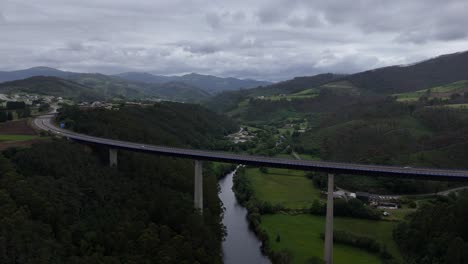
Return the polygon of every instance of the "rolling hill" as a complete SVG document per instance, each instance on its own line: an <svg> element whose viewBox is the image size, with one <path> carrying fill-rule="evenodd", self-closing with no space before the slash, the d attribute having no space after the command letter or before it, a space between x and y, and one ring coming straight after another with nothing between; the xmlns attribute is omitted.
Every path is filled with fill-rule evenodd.
<svg viewBox="0 0 468 264"><path fill-rule="evenodd" d="M75 75L69 79L63 79L56 77L36 76L21 80L0 83L0 93L14 93L21 92L64 97L81 101L89 101L111 99L115 98L142 99L151 97L166 100L188 102L198 102L210 96L208 93L200 89L181 83L150 84L131 82L119 78L98 74L82 74Z"/></svg>
<svg viewBox="0 0 468 264"><path fill-rule="evenodd" d="M353 85L362 89L378 93L388 94L409 92L434 87L468 79L468 51L445 55L417 63L412 65L404 66L393 66L367 71L351 75L344 78L353 84Z"/></svg>
<svg viewBox="0 0 468 264"><path fill-rule="evenodd" d="M204 75L193 73L180 76L167 76L153 75L148 73L130 72L119 74L117 76L128 80L149 83L155 83L180 82L197 87L209 93L214 94L225 91L238 90L243 88L245 89L272 84L269 82L246 79L228 78L223 78L210 75Z"/></svg>
<svg viewBox="0 0 468 264"><path fill-rule="evenodd" d="M166 100L188 102L198 102L203 100L210 96L208 93L196 87L191 86L184 83L176 82L172 82L157 84L130 81L119 77L100 74L79 74L70 78L74 81L92 88L109 97L120 97L140 99L150 97L154 97Z"/></svg>
<svg viewBox="0 0 468 264"><path fill-rule="evenodd" d="M2 83L0 85L0 93L15 93L22 92L35 94L48 95L59 97L71 98L84 101L103 100L105 96L89 87L83 85L75 82L54 77L35 76L37 77L31 77L23 80L19 80Z"/></svg>
<svg viewBox="0 0 468 264"><path fill-rule="evenodd" d="M267 86L250 89L235 91L229 91L221 93L210 98L204 103L207 107L215 111L222 112L228 111L237 107L239 103L247 99L269 96L294 94L326 84L336 80L343 76L335 74L328 73L326 74L322 74L306 77L297 77L291 80L281 82Z"/></svg>
<svg viewBox="0 0 468 264"><path fill-rule="evenodd" d="M253 89L222 93L211 98L206 102L206 106L216 111L223 112L238 112L235 108L248 108L252 100L277 101L279 107L281 98L288 101L295 100L302 104L317 104L321 100L320 95L326 93L328 100L332 94L340 96L359 98L409 93L446 85L468 79L468 52L460 52L441 56L414 64L402 66L392 66L371 70L349 75L323 74L307 77L298 77L291 80Z"/></svg>

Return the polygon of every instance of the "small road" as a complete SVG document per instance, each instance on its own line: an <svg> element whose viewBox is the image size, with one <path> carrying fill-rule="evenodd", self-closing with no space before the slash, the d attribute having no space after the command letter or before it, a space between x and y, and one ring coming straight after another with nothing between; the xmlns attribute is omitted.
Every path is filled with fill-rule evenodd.
<svg viewBox="0 0 468 264"><path fill-rule="evenodd" d="M291 152L291 153L294 157L294 158L298 160L302 160L302 158L294 151Z"/></svg>
<svg viewBox="0 0 468 264"><path fill-rule="evenodd" d="M176 148L164 146L149 145L142 143L131 142L90 136L59 128L53 123L54 115L52 114L37 117L33 122L35 126L42 130L48 131L53 134L84 143L104 146L110 148L127 150L197 160L215 161L239 164L270 167L293 169L308 171L317 171L336 174L347 174L377 176L398 177L418 179L453 180L459 180L468 181L468 170L449 170L426 168L415 168L392 166L371 165L305 160L300 160L236 154L232 153L191 149L181 148Z"/></svg>

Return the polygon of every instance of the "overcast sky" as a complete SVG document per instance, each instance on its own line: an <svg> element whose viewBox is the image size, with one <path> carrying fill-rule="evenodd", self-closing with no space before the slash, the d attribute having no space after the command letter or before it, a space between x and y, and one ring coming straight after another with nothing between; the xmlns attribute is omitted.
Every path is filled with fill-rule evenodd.
<svg viewBox="0 0 468 264"><path fill-rule="evenodd" d="M181 74L190 72L277 81L297 76L311 75L326 72L349 73L395 64L406 64L447 53L468 50L468 0L341 0L241 0L229 1L195 0L190 1L170 0L0 0L0 70L12 70L38 66L48 66L66 70L86 72L118 73L128 71L142 71L158 74Z"/></svg>

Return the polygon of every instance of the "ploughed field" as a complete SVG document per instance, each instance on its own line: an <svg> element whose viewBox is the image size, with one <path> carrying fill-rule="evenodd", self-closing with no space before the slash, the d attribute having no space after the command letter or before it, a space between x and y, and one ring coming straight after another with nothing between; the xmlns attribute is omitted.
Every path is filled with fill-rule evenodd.
<svg viewBox="0 0 468 264"><path fill-rule="evenodd" d="M30 127L26 119L21 120L4 122L5 123L0 123L0 150L4 150L11 147L26 147L41 140L37 135L34 129Z"/></svg>

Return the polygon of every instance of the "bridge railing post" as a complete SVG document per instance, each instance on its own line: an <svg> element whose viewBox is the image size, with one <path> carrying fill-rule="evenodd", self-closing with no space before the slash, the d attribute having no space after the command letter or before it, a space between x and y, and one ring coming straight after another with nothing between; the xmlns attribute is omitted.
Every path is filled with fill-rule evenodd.
<svg viewBox="0 0 468 264"><path fill-rule="evenodd" d="M202 212L203 210L203 172L202 161L198 160L195 160L195 168L194 189L194 207Z"/></svg>
<svg viewBox="0 0 468 264"><path fill-rule="evenodd" d="M326 221L325 231L324 252L324 259L326 264L333 264L333 219L334 211L333 213L334 201L334 174L328 173L328 183L327 198Z"/></svg>
<svg viewBox="0 0 468 264"><path fill-rule="evenodd" d="M110 167L116 167L118 163L117 162L117 149L110 148L109 151L109 163Z"/></svg>

